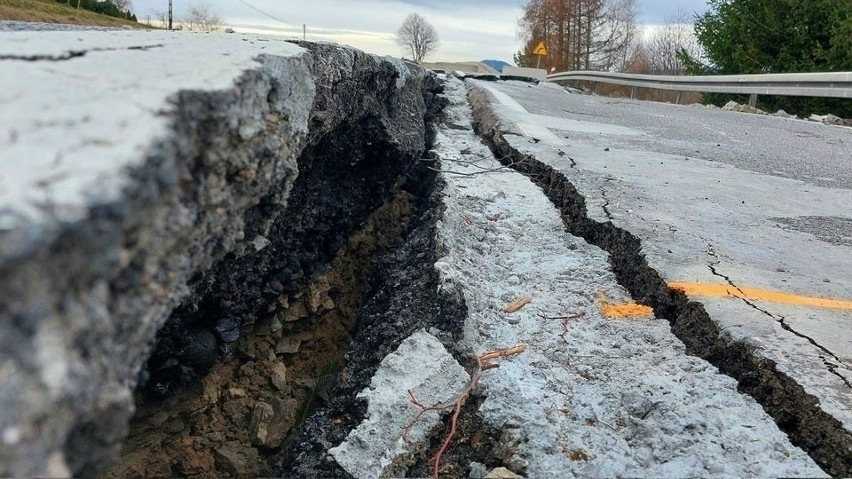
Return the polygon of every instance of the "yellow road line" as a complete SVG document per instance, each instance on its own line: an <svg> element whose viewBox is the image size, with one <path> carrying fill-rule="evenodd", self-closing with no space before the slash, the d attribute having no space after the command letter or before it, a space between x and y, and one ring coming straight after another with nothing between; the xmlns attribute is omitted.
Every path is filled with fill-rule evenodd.
<svg viewBox="0 0 852 479"><path fill-rule="evenodd" d="M852 301L824 298L772 291L754 288L737 288L724 284L693 283L681 282L671 282L668 287L683 292L690 296L717 297L732 296L755 300L762 300L785 304L831 309L852 310Z"/></svg>
<svg viewBox="0 0 852 479"><path fill-rule="evenodd" d="M616 303L609 302L603 293L599 291L597 301L599 309L604 316L611 319L623 319L653 316L653 309L645 305L638 304L634 302Z"/></svg>

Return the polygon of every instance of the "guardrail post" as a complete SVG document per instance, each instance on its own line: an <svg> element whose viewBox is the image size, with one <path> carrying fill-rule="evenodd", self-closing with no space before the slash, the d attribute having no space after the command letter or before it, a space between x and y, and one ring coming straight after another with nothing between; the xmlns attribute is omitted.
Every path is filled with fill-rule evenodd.
<svg viewBox="0 0 852 479"><path fill-rule="evenodd" d="M749 98L749 106L752 108L756 108L757 94L751 94Z"/></svg>
<svg viewBox="0 0 852 479"><path fill-rule="evenodd" d="M683 91L678 91L677 95L676 104L679 105L681 104L683 93Z"/></svg>
<svg viewBox="0 0 852 479"><path fill-rule="evenodd" d="M601 83L600 82L596 82L595 85L595 95L598 95L599 93Z"/></svg>
<svg viewBox="0 0 852 479"><path fill-rule="evenodd" d="M631 88L631 99L635 99L637 87L636 88L635 86Z"/></svg>

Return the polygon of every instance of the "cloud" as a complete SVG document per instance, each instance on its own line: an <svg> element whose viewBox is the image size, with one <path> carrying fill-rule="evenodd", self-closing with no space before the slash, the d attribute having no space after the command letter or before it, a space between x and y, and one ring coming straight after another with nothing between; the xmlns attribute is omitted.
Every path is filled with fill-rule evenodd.
<svg viewBox="0 0 852 479"><path fill-rule="evenodd" d="M241 31L301 37L302 25L307 25L308 39L348 44L372 53L400 56L405 52L395 41L395 32L408 13L418 12L434 25L441 39L439 49L426 60L457 61L491 59L511 61L513 53L521 47L517 24L526 0L297 0L284 2L280 0L174 0L176 18L182 16L190 3L207 3L219 12L227 24ZM650 24L659 24L679 7L689 12L706 10L705 0L639 0L642 22ZM154 11L164 11L168 4L167 0L134 0L136 13L142 21Z"/></svg>
<svg viewBox="0 0 852 479"><path fill-rule="evenodd" d="M691 17L695 13L701 14L707 10L707 0L640 0L639 3L641 11L640 20L642 23L659 25L665 23L666 19L674 14L676 11L681 10Z"/></svg>
<svg viewBox="0 0 852 479"><path fill-rule="evenodd" d="M441 39L439 49L428 59L449 61L480 60L486 58L511 59L513 53L518 49L517 22L520 12L517 0L497 0L460 2L443 0L344 0L319 0L288 2L277 0L245 0L251 7L238 0L206 0L220 13L227 24L239 30L301 37L302 24L307 25L308 39L345 43L372 53L400 56L405 52L395 41L395 32L408 14L415 11L427 18L435 27ZM141 20L154 9L162 11L165 0L135 0L135 8ZM188 2L175 2L175 16L180 17L188 6ZM265 12L270 16L262 16L257 10Z"/></svg>

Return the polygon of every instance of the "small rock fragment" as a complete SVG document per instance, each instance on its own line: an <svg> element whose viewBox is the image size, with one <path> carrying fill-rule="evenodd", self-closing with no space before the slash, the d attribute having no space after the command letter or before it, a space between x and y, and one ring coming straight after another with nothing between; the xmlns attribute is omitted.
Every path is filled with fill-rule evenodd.
<svg viewBox="0 0 852 479"><path fill-rule="evenodd" d="M524 477L517 474L504 467L499 467L490 471L485 477L485 479L521 479Z"/></svg>
<svg viewBox="0 0 852 479"><path fill-rule="evenodd" d="M768 113L758 108L747 105L742 105L739 111L743 113L749 113L754 114L767 115Z"/></svg>
<svg viewBox="0 0 852 479"><path fill-rule="evenodd" d="M228 396L231 398L242 398L247 396L245 395L247 395L245 390L241 388L229 388L227 392L228 392Z"/></svg>
<svg viewBox="0 0 852 479"><path fill-rule="evenodd" d="M292 322L297 321L308 316L308 311L305 304L301 301L291 303L289 308L284 311L282 319L286 322Z"/></svg>
<svg viewBox="0 0 852 479"><path fill-rule="evenodd" d="M254 448L249 448L245 447L238 441L229 441L218 448L214 453L215 459L218 467L232 474L241 475L257 475L260 471L257 465L261 464L261 460Z"/></svg>
<svg viewBox="0 0 852 479"><path fill-rule="evenodd" d="M296 422L296 414L299 404L295 399L289 398L287 399L277 399L273 400L273 404L274 415L267 427L267 432L266 447L278 447Z"/></svg>
<svg viewBox="0 0 852 479"><path fill-rule="evenodd" d="M844 120L841 118L833 114L821 115L812 114L809 118L809 120L823 123L829 125L844 125Z"/></svg>
<svg viewBox="0 0 852 479"><path fill-rule="evenodd" d="M302 341L298 338L290 336L282 339L276 343L275 348L275 352L278 354L292 354L298 352L301 346Z"/></svg>
<svg viewBox="0 0 852 479"><path fill-rule="evenodd" d="M264 236L258 235L253 239L253 245L256 251L260 251L262 250L271 244L271 241Z"/></svg>
<svg viewBox="0 0 852 479"><path fill-rule="evenodd" d="M322 276L309 285L308 305L310 312L314 313L321 310L329 310L334 308L334 302L329 296L330 286L326 277Z"/></svg>
<svg viewBox="0 0 852 479"><path fill-rule="evenodd" d="M62 452L58 451L55 451L49 456L44 473L44 477L70 477L71 473L68 467Z"/></svg>
<svg viewBox="0 0 852 479"><path fill-rule="evenodd" d="M269 423L274 415L273 407L267 403L260 401L255 404L252 410L250 421L250 427L252 443L259 445L266 445L268 437L268 429Z"/></svg>
<svg viewBox="0 0 852 479"><path fill-rule="evenodd" d="M796 115L788 114L785 110L781 109L772 115L773 116L784 118L796 118Z"/></svg>
<svg viewBox="0 0 852 479"><path fill-rule="evenodd" d="M270 375L271 382L276 389L280 390L284 390L286 386L286 382L287 370L285 365L281 363L276 362L272 368Z"/></svg>
<svg viewBox="0 0 852 479"><path fill-rule="evenodd" d="M183 475L193 477L210 473L213 469L215 465L215 461L211 451L198 442L203 440L195 437L187 436L178 440L177 446L181 451L185 451L181 461L175 464L176 469Z"/></svg>
<svg viewBox="0 0 852 479"><path fill-rule="evenodd" d="M470 472L469 477L472 479L480 479L485 477L488 473L487 467L483 464L478 462L470 462Z"/></svg>
<svg viewBox="0 0 852 479"><path fill-rule="evenodd" d="M734 101L729 101L726 105L722 107L723 110L728 111L735 111L739 112L741 109L741 105Z"/></svg>

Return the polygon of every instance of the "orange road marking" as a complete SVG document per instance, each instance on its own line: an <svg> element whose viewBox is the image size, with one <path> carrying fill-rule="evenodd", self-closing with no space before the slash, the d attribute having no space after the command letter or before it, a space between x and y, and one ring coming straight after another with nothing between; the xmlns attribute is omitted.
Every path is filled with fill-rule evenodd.
<svg viewBox="0 0 852 479"><path fill-rule="evenodd" d="M619 303L609 303L603 293L598 293L597 303L603 315L612 319L624 319L638 317L653 316L653 308L633 302Z"/></svg>
<svg viewBox="0 0 852 479"><path fill-rule="evenodd" d="M808 296L751 288L737 288L724 284L691 283L681 282L671 282L669 287L692 296L719 297L729 296L760 300L786 304L831 309L852 310L852 301L840 300Z"/></svg>

